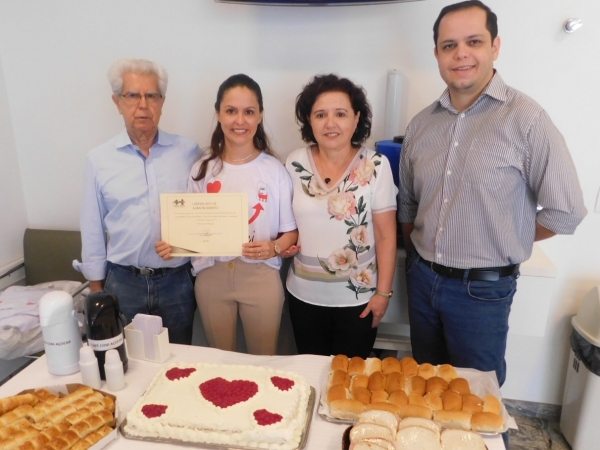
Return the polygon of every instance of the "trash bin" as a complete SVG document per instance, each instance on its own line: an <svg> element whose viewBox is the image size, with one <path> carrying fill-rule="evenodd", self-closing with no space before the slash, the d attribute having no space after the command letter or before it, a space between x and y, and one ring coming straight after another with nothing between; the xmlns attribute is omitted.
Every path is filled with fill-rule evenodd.
<svg viewBox="0 0 600 450"><path fill-rule="evenodd" d="M572 322L574 329L570 338L571 347L560 422L560 429L573 450L588 450L600 447L600 300L600 286L596 286L584 298L577 315L573 317Z"/></svg>

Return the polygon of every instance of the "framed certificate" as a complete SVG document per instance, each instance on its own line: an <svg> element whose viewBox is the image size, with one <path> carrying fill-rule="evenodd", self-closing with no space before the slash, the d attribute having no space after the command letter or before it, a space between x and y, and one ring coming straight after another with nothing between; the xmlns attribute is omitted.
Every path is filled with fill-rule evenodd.
<svg viewBox="0 0 600 450"><path fill-rule="evenodd" d="M242 244L248 241L248 199L246 193L174 193L174 194L160 194L161 210L161 229L162 239L172 246L172 256L240 256L242 251Z"/></svg>

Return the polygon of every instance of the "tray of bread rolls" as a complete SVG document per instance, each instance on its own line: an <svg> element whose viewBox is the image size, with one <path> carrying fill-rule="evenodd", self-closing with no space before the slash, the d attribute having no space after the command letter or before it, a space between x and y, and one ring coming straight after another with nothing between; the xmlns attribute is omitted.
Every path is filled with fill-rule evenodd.
<svg viewBox="0 0 600 450"><path fill-rule="evenodd" d="M476 431L483 434L495 434L507 431L510 417L501 401L501 392L494 372L486 372L465 368L456 368L448 364L437 366L425 363L420 365L410 356L399 360L392 357L381 360L377 358L363 359L359 357L349 358L343 355L334 356L322 392L318 413L326 421L352 424L357 421L360 413L371 410L384 410L405 418L410 417L434 420L444 428L452 428Z"/></svg>
<svg viewBox="0 0 600 450"><path fill-rule="evenodd" d="M486 450L487 448L481 435L473 431L457 429L442 429L439 423L428 419L410 417L399 420L398 416L386 411L372 410L359 414L356 424L346 429L342 438L342 450L472 450Z"/></svg>
<svg viewBox="0 0 600 450"><path fill-rule="evenodd" d="M99 450L117 437L116 422L116 397L80 384L67 384L24 391L14 396L0 399L0 449L15 449L20 450L41 449L56 450L60 449L83 450Z"/></svg>

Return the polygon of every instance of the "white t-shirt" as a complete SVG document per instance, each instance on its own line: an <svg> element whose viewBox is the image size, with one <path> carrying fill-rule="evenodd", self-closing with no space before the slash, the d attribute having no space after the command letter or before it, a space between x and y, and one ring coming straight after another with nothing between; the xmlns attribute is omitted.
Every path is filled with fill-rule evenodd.
<svg viewBox="0 0 600 450"><path fill-rule="evenodd" d="M277 238L277 234L291 231L297 229L292 209L292 188L290 176L280 161L274 157L262 152L258 157L248 163L241 165L234 165L223 162L222 165L213 160L208 163L206 175L202 180L194 181L193 177L197 175L202 158L192 167L188 184L188 191L194 193L238 193L243 192L248 193L249 241L271 241ZM194 274L213 265L215 261L227 262L236 258L232 256L224 257L195 257L191 258ZM250 260L240 256L243 261L250 263L264 263L278 270L281 265L281 258L277 256L267 260ZM221 170L217 173L219 166Z"/></svg>
<svg viewBox="0 0 600 450"><path fill-rule="evenodd" d="M334 184L328 185L320 177L316 169L310 148L303 148L293 151L287 159L286 167L292 178L294 191L293 208L299 232L300 252L295 256L287 278L287 288L296 298L315 305L339 307L355 306L367 303L376 290L377 280L376 251L372 215L396 209L397 188L394 184L388 159L378 153L363 147L357 153L342 178Z"/></svg>

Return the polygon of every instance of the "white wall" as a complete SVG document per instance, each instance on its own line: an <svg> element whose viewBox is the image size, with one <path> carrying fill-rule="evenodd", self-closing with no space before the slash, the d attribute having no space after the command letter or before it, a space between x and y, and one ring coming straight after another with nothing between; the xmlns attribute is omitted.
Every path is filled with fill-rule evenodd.
<svg viewBox="0 0 600 450"><path fill-rule="evenodd" d="M0 56L0 212L0 272L3 272L2 268L23 257L23 248L22 243L23 233L27 225L27 218L25 202L17 154L14 141L11 114L7 99L2 61Z"/></svg>
<svg viewBox="0 0 600 450"><path fill-rule="evenodd" d="M123 125L110 99L105 73L115 59L125 56L144 57L162 62L170 72L170 86L161 124L164 129L194 138L206 146L214 123L212 107L219 82L233 73L246 72L260 82L265 96L266 124L282 157L301 144L293 117L293 99L312 74L333 71L349 77L365 86L374 109L373 141L382 137L386 71L397 68L407 76L409 93L404 116L408 119L439 96L444 88L433 57L432 25L440 9L451 0L431 0L401 4L328 8L296 8L225 5L206 0L49 1L31 0L27 2L0 2L0 47L29 223L33 227L77 229L84 157L87 151L116 134ZM594 0L550 1L528 0L487 0L498 14L503 45L497 67L506 81L541 102L566 137L581 179L587 207L591 210L600 185L600 161L597 106L600 101L600 68L597 55L600 38L600 3ZM512 338L509 344L509 379L521 361L539 361L540 369L547 371L548 388L533 400L559 403L566 363L568 318L585 292L600 281L600 214L589 214L574 236L553 238L542 246L557 265L559 275L544 339ZM585 27L570 36L561 31L562 22L572 16L582 17ZM22 228L23 219L13 219L11 227Z"/></svg>

